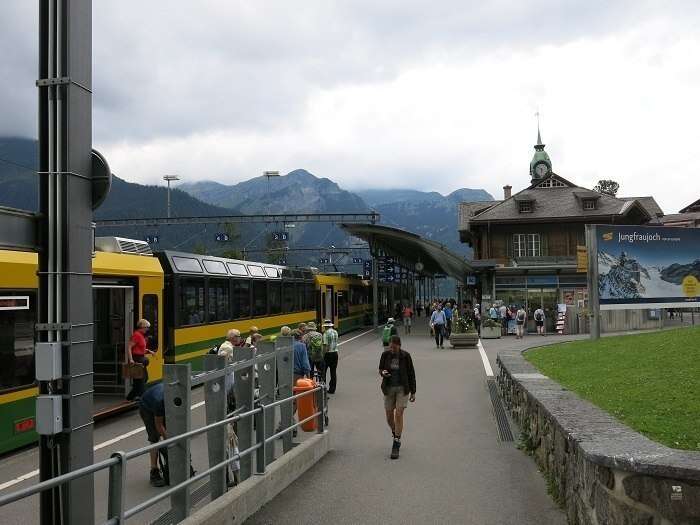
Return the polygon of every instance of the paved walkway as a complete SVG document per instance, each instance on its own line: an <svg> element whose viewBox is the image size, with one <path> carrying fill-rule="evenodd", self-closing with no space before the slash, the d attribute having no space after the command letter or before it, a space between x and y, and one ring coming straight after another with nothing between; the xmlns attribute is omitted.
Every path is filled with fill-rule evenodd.
<svg viewBox="0 0 700 525"><path fill-rule="evenodd" d="M384 524L441 523L492 525L565 524L565 517L546 493L545 482L530 458L515 448L515 443L500 443L485 380L484 367L478 350L437 350L424 329L421 334L405 337L403 347L412 353L417 373L417 401L407 409L401 457L398 461L390 460L391 435L385 423L377 370L381 344L373 333L342 347L337 394L329 401L333 449L325 458L249 520L250 524L294 523L307 524ZM533 335L520 342L512 338L484 343L493 368L498 347L530 346L541 339ZM554 336L541 340L548 342L562 338Z"/></svg>

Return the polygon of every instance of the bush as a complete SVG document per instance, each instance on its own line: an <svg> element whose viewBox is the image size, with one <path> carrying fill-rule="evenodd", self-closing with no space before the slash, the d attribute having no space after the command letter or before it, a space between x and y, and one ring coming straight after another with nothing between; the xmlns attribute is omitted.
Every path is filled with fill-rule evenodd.
<svg viewBox="0 0 700 525"><path fill-rule="evenodd" d="M459 317L454 320L452 328L452 332L457 334L470 332L475 331L474 325L471 319L464 317Z"/></svg>
<svg viewBox="0 0 700 525"><path fill-rule="evenodd" d="M490 318L488 318L482 322L482 327L491 328L497 327L501 327L501 326L500 322Z"/></svg>

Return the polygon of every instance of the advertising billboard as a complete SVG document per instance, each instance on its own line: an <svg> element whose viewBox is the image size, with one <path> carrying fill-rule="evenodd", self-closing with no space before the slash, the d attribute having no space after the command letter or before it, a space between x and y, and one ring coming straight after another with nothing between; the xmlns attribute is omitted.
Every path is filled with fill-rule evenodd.
<svg viewBox="0 0 700 525"><path fill-rule="evenodd" d="M604 310L634 308L675 308L700 306L700 229L683 228L631 226L613 226L597 225L596 230L598 287L600 308Z"/></svg>

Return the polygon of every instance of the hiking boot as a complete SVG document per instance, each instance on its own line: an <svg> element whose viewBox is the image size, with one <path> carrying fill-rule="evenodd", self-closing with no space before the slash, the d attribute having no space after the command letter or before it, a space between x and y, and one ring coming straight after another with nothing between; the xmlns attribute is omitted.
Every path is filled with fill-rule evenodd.
<svg viewBox="0 0 700 525"><path fill-rule="evenodd" d="M165 480L164 480L161 475L160 469L156 468L152 468L150 472L150 482L152 486L158 488L166 486Z"/></svg>
<svg viewBox="0 0 700 525"><path fill-rule="evenodd" d="M399 457L399 452L401 443L400 441L395 439L393 442L390 458L393 459L398 459Z"/></svg>

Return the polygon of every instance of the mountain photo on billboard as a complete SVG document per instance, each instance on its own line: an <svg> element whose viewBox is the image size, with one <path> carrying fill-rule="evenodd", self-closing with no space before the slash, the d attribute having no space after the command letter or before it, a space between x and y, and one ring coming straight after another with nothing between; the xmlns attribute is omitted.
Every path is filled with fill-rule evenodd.
<svg viewBox="0 0 700 525"><path fill-rule="evenodd" d="M630 248L614 253L599 251L598 255L599 271L599 291L601 299L636 299L666 297L683 297L682 279L690 273L700 278L700 260L684 264L674 263L668 266L659 265L653 258L645 258L642 253L631 253Z"/></svg>

